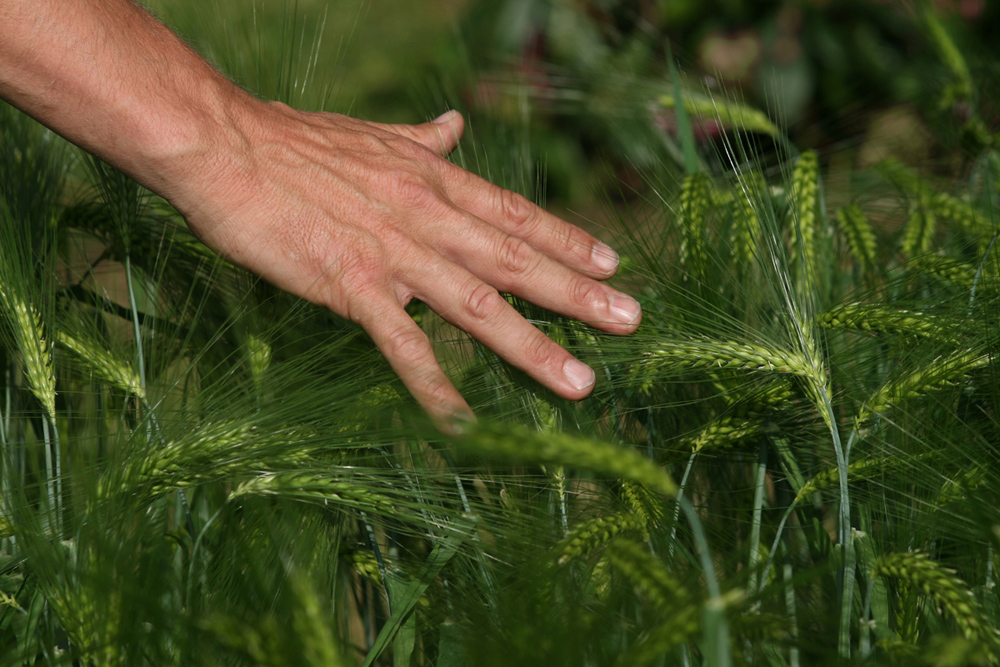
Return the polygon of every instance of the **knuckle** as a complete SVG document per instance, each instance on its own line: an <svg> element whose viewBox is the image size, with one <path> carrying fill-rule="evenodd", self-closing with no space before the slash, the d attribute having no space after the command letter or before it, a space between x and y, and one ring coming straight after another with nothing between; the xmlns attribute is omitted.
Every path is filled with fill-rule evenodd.
<svg viewBox="0 0 1000 667"><path fill-rule="evenodd" d="M402 360L412 364L423 358L430 347L429 337L416 325L398 329L387 337L386 348L383 353L390 359Z"/></svg>
<svg viewBox="0 0 1000 667"><path fill-rule="evenodd" d="M515 275L522 275L529 272L536 265L539 258L535 250L524 240L515 236L507 236L499 245L497 258L499 267L507 273Z"/></svg>
<svg viewBox="0 0 1000 667"><path fill-rule="evenodd" d="M480 283L467 293L463 303L463 311L474 320L481 321L487 320L496 315L500 312L505 302L496 289L485 283Z"/></svg>
<svg viewBox="0 0 1000 667"><path fill-rule="evenodd" d="M573 278L569 286L569 296L571 303L579 308L586 309L594 309L599 308L602 303L607 301L603 287L596 281L581 275Z"/></svg>
<svg viewBox="0 0 1000 667"><path fill-rule="evenodd" d="M357 289L376 284L381 281L386 272L386 263L384 253L373 244L357 243L347 252L341 252L337 267L339 275L337 278Z"/></svg>
<svg viewBox="0 0 1000 667"><path fill-rule="evenodd" d="M575 228L570 228L567 232L555 234L560 245L560 250L564 253L569 255L576 254L589 254L593 241L587 237L584 233Z"/></svg>
<svg viewBox="0 0 1000 667"><path fill-rule="evenodd" d="M523 349L526 360L530 368L547 368L554 367L558 365L563 355L562 348L546 336L539 331L535 331L526 341Z"/></svg>
<svg viewBox="0 0 1000 667"><path fill-rule="evenodd" d="M428 399L433 405L447 405L453 402L454 398L454 390L452 384L442 372L435 372L422 380L420 391L424 398Z"/></svg>
<svg viewBox="0 0 1000 667"><path fill-rule="evenodd" d="M396 126L392 127L388 135L384 140L387 146L397 154L408 160L426 163L429 159L433 163L434 153L421 142L421 132L412 126Z"/></svg>
<svg viewBox="0 0 1000 667"><path fill-rule="evenodd" d="M375 298L386 272L384 259L379 252L359 249L347 255L341 255L333 271L325 276L325 292L320 300L320 304L353 321L360 322L360 317L365 308L360 306L365 300Z"/></svg>
<svg viewBox="0 0 1000 667"><path fill-rule="evenodd" d="M518 230L528 225L534 218L534 209L531 203L521 195L505 189L499 189L499 206L502 214L507 221L512 225L512 229Z"/></svg>
<svg viewBox="0 0 1000 667"><path fill-rule="evenodd" d="M441 197L437 191L427 179L410 171L402 170L389 173L385 178L387 179L386 188L392 198L402 206L411 209L430 209L439 208L442 203Z"/></svg>

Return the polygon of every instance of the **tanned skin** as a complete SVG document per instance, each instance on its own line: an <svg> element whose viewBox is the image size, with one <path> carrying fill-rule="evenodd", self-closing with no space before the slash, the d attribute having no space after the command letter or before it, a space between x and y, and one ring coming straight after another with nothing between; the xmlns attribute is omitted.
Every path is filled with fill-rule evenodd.
<svg viewBox="0 0 1000 667"><path fill-rule="evenodd" d="M511 192L495 186L443 159L456 147L465 125L457 111L420 125L384 125L328 113L304 113L279 103L258 100L226 79L145 10L128 0L0 0L0 96L75 144L105 160L170 202L202 241L229 260L256 273L281 288L361 324L424 409L437 420L470 413L469 407L439 366L428 338L403 309L414 297L564 398L583 399L593 387L595 373L511 309L499 292L506 292L614 334L629 334L637 328L642 312L636 300L600 282L616 273L619 258L606 244Z"/></svg>

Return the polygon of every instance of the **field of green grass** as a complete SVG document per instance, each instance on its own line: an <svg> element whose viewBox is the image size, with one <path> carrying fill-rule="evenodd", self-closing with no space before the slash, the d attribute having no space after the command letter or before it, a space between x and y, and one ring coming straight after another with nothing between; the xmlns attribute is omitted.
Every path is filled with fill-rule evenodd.
<svg viewBox="0 0 1000 667"><path fill-rule="evenodd" d="M420 122L453 105L467 114L472 128L454 161L541 202L549 194L595 226L624 258L615 284L640 298L645 316L637 334L618 339L510 297L531 321L598 371L595 394L577 404L557 398L416 303L409 312L428 331L479 420L448 436L433 428L363 331L220 260L198 243L168 204L4 105L0 117L0 665L325 665L464 666L994 665L1000 662L1000 466L1000 226L1000 138L993 92L998 64L978 55L975 27L944 7L894 8L876 27L912 40L886 43L923 70L911 99L828 118L832 92L769 116L747 84L711 87L689 51L675 68L665 25L686 19L654 2L536 2L344 3L340 2L151 2L153 9L229 75L263 97L385 121ZM870 128L887 115L928 139L915 158ZM837 13L803 9L802 36ZM862 39L853 27L829 38Z"/></svg>

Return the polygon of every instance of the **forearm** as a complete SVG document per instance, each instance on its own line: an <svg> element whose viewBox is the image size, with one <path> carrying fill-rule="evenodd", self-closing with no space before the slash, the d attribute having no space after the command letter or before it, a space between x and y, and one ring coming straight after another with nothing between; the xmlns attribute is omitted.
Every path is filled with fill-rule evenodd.
<svg viewBox="0 0 1000 667"><path fill-rule="evenodd" d="M236 111L253 101L147 12L129 0L0 0L0 96L73 142L125 171L148 187L168 197L178 171L215 158L211 147L238 140Z"/></svg>

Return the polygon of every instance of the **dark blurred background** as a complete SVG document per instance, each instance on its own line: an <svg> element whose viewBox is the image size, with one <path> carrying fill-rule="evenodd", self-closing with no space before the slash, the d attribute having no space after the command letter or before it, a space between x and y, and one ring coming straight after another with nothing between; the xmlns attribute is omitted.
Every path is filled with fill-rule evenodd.
<svg viewBox="0 0 1000 667"><path fill-rule="evenodd" d="M993 146L997 128L996 92L1000 71L993 47L1000 38L1000 9L982 0L940 0L921 2L808 0L775 2L732 0L431 0L416 3L405 0L301 0L266 4L239 0L153 2L155 11L204 49L202 36L228 35L212 58L260 95L387 122L421 122L453 106L465 113L475 136L508 137L521 156L537 163L535 194L557 208L587 209L595 194L642 192L642 170L680 156L676 111L661 101L675 92L668 63L677 62L682 95L703 101L724 100L768 113L794 147L818 149L823 162L858 167L892 156L926 171L961 177L965 160ZM708 164L732 126L705 113L693 119L701 156ZM264 80L274 63L229 62L235 53L289 63L284 81ZM775 139L763 133L754 140L757 153L766 154ZM939 37L942 29L960 55L960 64Z"/></svg>

